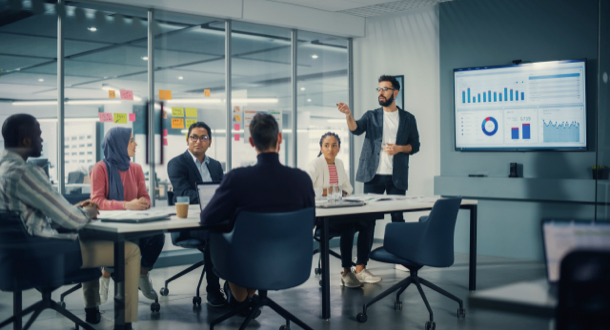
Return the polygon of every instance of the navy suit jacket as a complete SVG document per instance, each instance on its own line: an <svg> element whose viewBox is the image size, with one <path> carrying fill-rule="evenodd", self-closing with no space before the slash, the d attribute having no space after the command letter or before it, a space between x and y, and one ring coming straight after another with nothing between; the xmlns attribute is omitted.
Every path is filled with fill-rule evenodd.
<svg viewBox="0 0 610 330"><path fill-rule="evenodd" d="M262 153L257 156L258 162L253 166L235 169L227 173L212 199L201 213L200 217L202 225L215 225L228 219L231 227L239 211L247 211L263 213L284 212L289 212L315 206L313 185L309 175L305 172L299 169L283 166L279 161L279 155L275 153Z"/></svg>
<svg viewBox="0 0 610 330"><path fill-rule="evenodd" d="M187 150L183 154L176 157L169 161L167 169L169 178L172 184L174 195L174 202L176 202L176 198L180 196L189 196L190 200L190 204L198 204L199 202L197 187L197 183L202 182L202 177L197 168L189 151ZM209 171L213 182L221 182L223 178L223 172L221 163L209 157L210 161L207 165Z"/></svg>

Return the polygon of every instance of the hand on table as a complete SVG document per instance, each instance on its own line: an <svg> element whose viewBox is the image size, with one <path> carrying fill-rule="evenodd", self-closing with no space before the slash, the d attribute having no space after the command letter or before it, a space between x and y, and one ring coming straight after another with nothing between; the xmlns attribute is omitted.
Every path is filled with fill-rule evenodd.
<svg viewBox="0 0 610 330"><path fill-rule="evenodd" d="M143 197L142 197L138 199L134 199L131 201L125 202L125 208L128 210L144 210L150 208L150 205L147 199Z"/></svg>

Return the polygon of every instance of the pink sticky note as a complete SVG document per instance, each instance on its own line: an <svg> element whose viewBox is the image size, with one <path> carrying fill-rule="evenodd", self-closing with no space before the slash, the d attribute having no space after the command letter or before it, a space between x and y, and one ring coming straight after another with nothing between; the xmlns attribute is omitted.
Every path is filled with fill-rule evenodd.
<svg viewBox="0 0 610 330"><path fill-rule="evenodd" d="M240 124L239 123L235 123L234 126L234 130L239 130L240 128Z"/></svg>
<svg viewBox="0 0 610 330"><path fill-rule="evenodd" d="M101 123L102 122L113 122L113 113L98 113L98 115Z"/></svg>
<svg viewBox="0 0 610 330"><path fill-rule="evenodd" d="M134 113L129 113L129 118L127 119L131 122L135 122L136 120L136 114Z"/></svg>
<svg viewBox="0 0 610 330"><path fill-rule="evenodd" d="M164 146L168 146L168 142L167 138L164 138L163 141Z"/></svg>
<svg viewBox="0 0 610 330"><path fill-rule="evenodd" d="M168 135L168 130L167 129L163 129L163 135L164 137Z"/></svg>
<svg viewBox="0 0 610 330"><path fill-rule="evenodd" d="M234 140L236 141L240 141L240 134L234 134Z"/></svg>
<svg viewBox="0 0 610 330"><path fill-rule="evenodd" d="M120 96L122 100L133 100L133 91L129 90L120 90Z"/></svg>

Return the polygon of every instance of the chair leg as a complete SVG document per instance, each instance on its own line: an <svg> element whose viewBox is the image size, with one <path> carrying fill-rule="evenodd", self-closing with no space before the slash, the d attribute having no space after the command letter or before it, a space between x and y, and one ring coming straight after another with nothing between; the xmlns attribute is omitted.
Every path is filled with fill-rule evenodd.
<svg viewBox="0 0 610 330"><path fill-rule="evenodd" d="M215 325L216 325L238 314L242 311L250 307L252 305L250 304L244 304L238 308L234 309L227 313L214 320L210 323L210 330L213 330Z"/></svg>
<svg viewBox="0 0 610 330"><path fill-rule="evenodd" d="M439 293L459 303L459 307L463 309L463 303L461 299L439 287L428 281L422 278L419 278L419 280L422 284Z"/></svg>
<svg viewBox="0 0 610 330"><path fill-rule="evenodd" d="M402 289L404 286L405 290L413 281L412 276L409 276L409 277L399 282L391 287L372 299L372 300L368 302L363 305L363 315L366 315L366 311L368 307L369 307L376 302L382 299L398 289Z"/></svg>
<svg viewBox="0 0 610 330"><path fill-rule="evenodd" d="M206 266L204 265L203 269L200 276L196 290L196 297L200 298L200 289L203 277L206 271Z"/></svg>
<svg viewBox="0 0 610 330"><path fill-rule="evenodd" d="M174 280L192 271L197 268L202 266L204 263L204 261L202 260L192 265L175 275L165 281L165 288L167 288L169 283Z"/></svg>
<svg viewBox="0 0 610 330"><path fill-rule="evenodd" d="M76 324L76 328L81 327L82 327L86 330L95 330L95 328L94 328L67 310L59 304L51 300L50 304L50 308L56 311Z"/></svg>
<svg viewBox="0 0 610 330"><path fill-rule="evenodd" d="M14 322L18 324L13 328L20 329L21 329L21 319L26 315L37 309L43 303L40 301L36 303L35 303L24 310L21 311L17 314L15 314L6 320L1 323L0 324L0 328L1 328L9 324ZM19 321L17 322L14 321Z"/></svg>
<svg viewBox="0 0 610 330"><path fill-rule="evenodd" d="M433 312L425 295L422 288L418 277L415 277L414 279L414 283L416 286L429 312L430 320L431 323L433 323Z"/></svg>
<svg viewBox="0 0 610 330"><path fill-rule="evenodd" d="M62 302L63 303L66 296L79 289L82 288L82 284L80 283L79 283L68 290L64 292L60 295L60 302Z"/></svg>
<svg viewBox="0 0 610 330"><path fill-rule="evenodd" d="M28 330L31 326L35 320L41 313L45 308L44 309L44 304L42 301L39 306L35 309L32 315L28 321L23 328L23 330Z"/></svg>
<svg viewBox="0 0 610 330"><path fill-rule="evenodd" d="M296 324L300 327L306 330L313 330L313 329L289 312L284 309L271 299L267 298L265 304L281 316L287 320L286 324L289 325L290 320L291 321Z"/></svg>

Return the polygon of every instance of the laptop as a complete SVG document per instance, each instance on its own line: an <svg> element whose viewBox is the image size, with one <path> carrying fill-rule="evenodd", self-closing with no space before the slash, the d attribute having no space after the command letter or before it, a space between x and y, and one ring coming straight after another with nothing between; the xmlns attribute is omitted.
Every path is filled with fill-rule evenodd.
<svg viewBox="0 0 610 330"><path fill-rule="evenodd" d="M201 182L197 184L197 188L200 205L200 210L202 211L209 202L211 200L220 184L221 183L215 182L209 182L201 183Z"/></svg>
<svg viewBox="0 0 610 330"><path fill-rule="evenodd" d="M543 241L547 280L549 284L550 293L557 298L557 288L560 277L560 272L561 260L570 252L579 249L610 249L610 223L606 222L594 222L590 220L542 220L542 227Z"/></svg>

